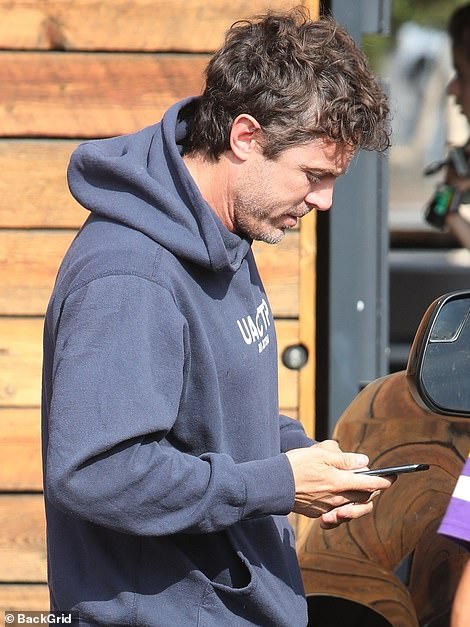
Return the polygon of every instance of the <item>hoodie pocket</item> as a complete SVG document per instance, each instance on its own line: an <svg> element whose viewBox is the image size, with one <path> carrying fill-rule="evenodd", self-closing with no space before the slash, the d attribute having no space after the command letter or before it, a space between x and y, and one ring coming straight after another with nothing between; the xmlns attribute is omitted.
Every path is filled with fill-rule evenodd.
<svg viewBox="0 0 470 627"><path fill-rule="evenodd" d="M253 571L248 561L233 545L226 531L204 535L179 535L173 537L173 542L191 564L193 569L199 572L207 580L216 587L225 590L244 590L250 587L253 579Z"/></svg>
<svg viewBox="0 0 470 627"><path fill-rule="evenodd" d="M259 608L256 600L257 580L256 575L251 565L241 552L237 552L236 556L245 574L245 585L241 587L235 587L232 580L229 584L216 580L209 581L204 592L198 612L198 618L197 627L241 627L251 627L263 624L259 622Z"/></svg>
<svg viewBox="0 0 470 627"><path fill-rule="evenodd" d="M227 539L249 578L243 587L227 586L217 580L210 581L206 587L198 611L197 627L254 627L305 627L308 621L306 604L300 572L297 561L293 533L285 517L271 517L246 521L227 530Z"/></svg>

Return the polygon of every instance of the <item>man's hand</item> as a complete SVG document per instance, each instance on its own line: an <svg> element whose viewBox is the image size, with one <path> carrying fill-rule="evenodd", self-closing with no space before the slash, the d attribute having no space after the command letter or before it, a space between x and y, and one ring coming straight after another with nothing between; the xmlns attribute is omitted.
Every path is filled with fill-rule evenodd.
<svg viewBox="0 0 470 627"><path fill-rule="evenodd" d="M463 194L464 194L470 191L470 176L459 176L453 164L451 162L446 170L445 181L448 184L456 188ZM467 157L467 161L470 165L470 142L464 148L464 152Z"/></svg>
<svg viewBox="0 0 470 627"><path fill-rule="evenodd" d="M447 176L447 182L451 185L457 189L463 194L465 194L470 191L470 178L462 178Z"/></svg>
<svg viewBox="0 0 470 627"><path fill-rule="evenodd" d="M372 499L393 483L393 479L375 476L355 474L353 471L366 468L369 460L366 455L342 452L335 440L327 440L307 448L294 449L286 453L293 471L295 486L295 502L293 511L309 517L321 517L321 527L326 528L333 528L346 521L360 517L372 511Z"/></svg>

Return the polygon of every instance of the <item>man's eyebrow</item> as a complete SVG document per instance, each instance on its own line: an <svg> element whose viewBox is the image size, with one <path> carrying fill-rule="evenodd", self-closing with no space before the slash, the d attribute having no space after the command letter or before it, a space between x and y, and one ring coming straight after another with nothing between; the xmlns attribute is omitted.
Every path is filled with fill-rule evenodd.
<svg viewBox="0 0 470 627"><path fill-rule="evenodd" d="M336 169L316 167L305 166L301 166L303 171L310 173L313 175L323 175L321 176L329 175L337 177L344 175L347 171L349 167L349 163L344 169Z"/></svg>

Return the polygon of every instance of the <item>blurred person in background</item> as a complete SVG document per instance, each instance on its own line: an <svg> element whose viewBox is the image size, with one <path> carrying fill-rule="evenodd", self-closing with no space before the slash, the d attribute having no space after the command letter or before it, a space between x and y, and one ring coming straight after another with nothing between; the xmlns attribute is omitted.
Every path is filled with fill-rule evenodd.
<svg viewBox="0 0 470 627"><path fill-rule="evenodd" d="M462 246L470 249L470 222L460 213L461 205L470 202L470 140L465 145L451 150L445 164L446 168L444 182L437 186L435 195L427 207L425 215L426 219L430 224L439 228L447 228L458 239ZM470 2L454 10L449 20L448 31L451 40L453 65L455 73L447 88L448 94L454 97L456 102L465 118L470 122Z"/></svg>

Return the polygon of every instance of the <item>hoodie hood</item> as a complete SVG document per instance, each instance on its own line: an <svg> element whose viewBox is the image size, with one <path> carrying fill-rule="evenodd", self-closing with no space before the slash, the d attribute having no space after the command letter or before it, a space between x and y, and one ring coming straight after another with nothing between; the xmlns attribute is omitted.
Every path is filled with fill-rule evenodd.
<svg viewBox="0 0 470 627"><path fill-rule="evenodd" d="M68 182L71 193L80 204L97 216L109 219L140 231L180 258L188 260L197 265L216 271L224 270L234 272L239 268L250 247L251 242L227 230L218 217L201 195L182 158L182 141L186 132L186 123L180 115L182 108L194 99L187 99L176 104L167 111L161 122L132 134L106 139L87 142L79 146L73 153L68 170Z"/></svg>

